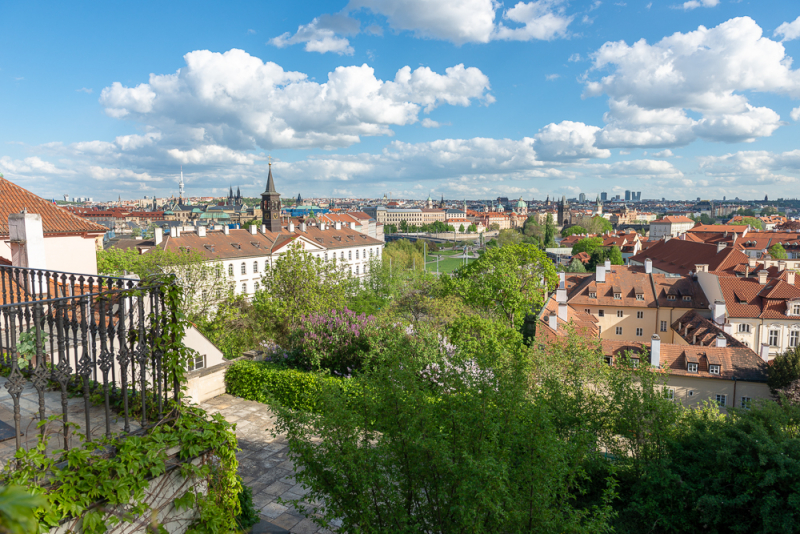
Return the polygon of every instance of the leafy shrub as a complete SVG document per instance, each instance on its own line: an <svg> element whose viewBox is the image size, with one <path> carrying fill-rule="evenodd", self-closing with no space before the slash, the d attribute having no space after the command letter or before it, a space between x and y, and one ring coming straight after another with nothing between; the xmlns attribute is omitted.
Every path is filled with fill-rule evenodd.
<svg viewBox="0 0 800 534"><path fill-rule="evenodd" d="M295 349L293 363L299 367L306 369L325 369L343 375L349 375L355 370L362 368L369 356L374 338L377 334L375 317L358 314L346 308L342 311L332 310L326 313L313 313L302 317L302 322L292 331L291 342Z"/></svg>
<svg viewBox="0 0 800 534"><path fill-rule="evenodd" d="M242 531L246 531L260 521L259 518L258 513L254 507L252 496L252 490L249 486L242 484L242 490L239 494L239 500L241 512L236 518L237 525ZM239 477L240 482L241 484L241 477Z"/></svg>
<svg viewBox="0 0 800 534"><path fill-rule="evenodd" d="M775 357L768 370L768 386L773 393L780 389L784 388L794 381L800 378L800 347L797 347L792 350L787 351Z"/></svg>
<svg viewBox="0 0 800 534"><path fill-rule="evenodd" d="M318 397L323 385L334 385L340 388L348 395L354 395L359 383L355 380L328 376L318 373L293 369L271 362L238 361L231 365L226 372L226 390L229 394L249 400L265 403L275 401L290 409L313 412L318 408L319 402Z"/></svg>

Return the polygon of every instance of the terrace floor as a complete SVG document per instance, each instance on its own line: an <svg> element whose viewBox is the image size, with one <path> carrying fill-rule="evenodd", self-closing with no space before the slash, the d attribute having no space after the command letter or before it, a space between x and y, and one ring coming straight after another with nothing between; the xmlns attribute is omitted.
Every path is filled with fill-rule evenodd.
<svg viewBox="0 0 800 534"><path fill-rule="evenodd" d="M245 484L252 488L254 506L261 514L262 522L254 528L252 532L311 534L328 534L332 531L320 527L294 510L278 503L278 497L286 500L302 498L308 491L294 480L294 466L288 458L288 441L284 435L272 436L275 425L275 419L267 405L223 394L199 405L209 413L220 413L228 422L236 423L236 433L241 450L237 455L239 463L239 472ZM314 503L306 502L306 506L311 507Z"/></svg>

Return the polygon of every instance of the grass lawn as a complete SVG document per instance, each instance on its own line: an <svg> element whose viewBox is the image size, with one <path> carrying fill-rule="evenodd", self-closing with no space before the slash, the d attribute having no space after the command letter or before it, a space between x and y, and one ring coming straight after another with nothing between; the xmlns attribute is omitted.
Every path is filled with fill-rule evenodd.
<svg viewBox="0 0 800 534"><path fill-rule="evenodd" d="M462 266L464 260L460 258L449 258L445 259L439 259L439 273L450 273ZM426 265L428 272L436 272L437 268L437 262L435 261L429 261ZM469 262L476 261L472 259L468 259Z"/></svg>
<svg viewBox="0 0 800 534"><path fill-rule="evenodd" d="M441 256L449 256L461 254L463 253L463 250L458 250L454 251L450 250L445 251L441 250L440 251L433 253L435 252L428 252L429 257L438 255Z"/></svg>

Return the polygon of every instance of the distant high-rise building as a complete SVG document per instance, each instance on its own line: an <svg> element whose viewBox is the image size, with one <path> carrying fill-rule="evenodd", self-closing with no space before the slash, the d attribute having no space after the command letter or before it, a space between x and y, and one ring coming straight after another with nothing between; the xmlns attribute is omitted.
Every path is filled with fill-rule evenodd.
<svg viewBox="0 0 800 534"><path fill-rule="evenodd" d="M767 202L768 200L768 195L765 195L764 201Z"/></svg>
<svg viewBox="0 0 800 534"><path fill-rule="evenodd" d="M642 195L641 191L636 193L636 201L639 202L641 201L641 195Z"/></svg>
<svg viewBox="0 0 800 534"><path fill-rule="evenodd" d="M627 190L625 192L625 199L626 201L630 201L631 199L631 191Z"/></svg>
<svg viewBox="0 0 800 534"><path fill-rule="evenodd" d="M579 200L582 204L583 203L586 201L586 194L584 193L580 193L579 196Z"/></svg>
<svg viewBox="0 0 800 534"><path fill-rule="evenodd" d="M601 201L605 202L606 201L608 200L608 196L607 192L601 192L600 197Z"/></svg>

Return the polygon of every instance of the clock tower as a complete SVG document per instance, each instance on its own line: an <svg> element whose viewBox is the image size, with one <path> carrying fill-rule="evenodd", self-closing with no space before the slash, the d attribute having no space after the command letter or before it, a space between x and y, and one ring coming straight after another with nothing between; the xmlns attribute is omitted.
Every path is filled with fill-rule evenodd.
<svg viewBox="0 0 800 534"><path fill-rule="evenodd" d="M276 192L271 169L271 163L270 161L268 179L266 189L261 195L262 220L262 224L265 225L268 231L276 233L281 231L281 209L280 194Z"/></svg>

